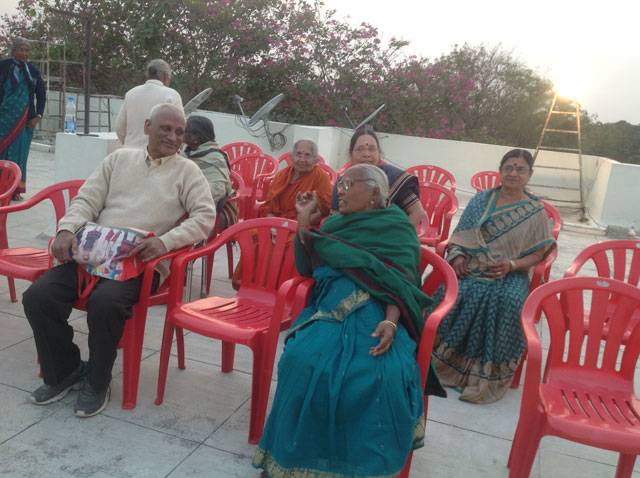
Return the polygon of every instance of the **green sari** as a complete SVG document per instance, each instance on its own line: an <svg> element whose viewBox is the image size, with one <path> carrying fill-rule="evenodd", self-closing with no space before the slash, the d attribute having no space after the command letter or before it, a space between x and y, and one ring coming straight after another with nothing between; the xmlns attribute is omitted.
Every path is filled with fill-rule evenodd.
<svg viewBox="0 0 640 478"><path fill-rule="evenodd" d="M423 393L419 369L415 360L416 344L424 324L423 309L432 302L420 289L419 269L420 247L413 225L397 206L385 209L330 216L319 230L312 229L295 242L296 266L302 275L312 275L316 281L312 299L296 320L288 334L278 368L278 383L273 405L252 465L264 469L271 478L332 478L361 477L392 478L401 470L410 451L424 445ZM390 349L382 356L372 356L368 350L380 340L370 336L380 321L385 319L386 303L398 304L402 318ZM435 376L436 383L429 383L435 391L442 392Z"/></svg>

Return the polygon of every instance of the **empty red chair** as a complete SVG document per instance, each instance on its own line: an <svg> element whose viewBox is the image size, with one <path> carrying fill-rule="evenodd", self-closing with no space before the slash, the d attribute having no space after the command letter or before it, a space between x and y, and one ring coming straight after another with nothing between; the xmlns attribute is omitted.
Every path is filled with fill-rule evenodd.
<svg viewBox="0 0 640 478"><path fill-rule="evenodd" d="M206 246L181 255L174 260L171 269L173 279L171 283L161 350L156 404L161 404L163 400L168 365L174 331L178 332L177 348L179 368L184 369L184 347L181 331L186 329L202 335L222 341L222 372L232 372L235 344L242 344L251 348L254 357L253 361L249 443L257 444L262 434L279 331L289 328L295 315L303 308L312 280L296 276L291 238L298 224L294 221L278 218L261 218L236 224L227 229ZM214 252L234 239L240 248L243 271L241 286L235 296L228 298L212 296L189 303L182 303L182 284L188 262ZM296 299L296 292L305 294L302 299ZM306 283L308 287L297 287Z"/></svg>
<svg viewBox="0 0 640 478"><path fill-rule="evenodd" d="M455 192L455 187L456 183L453 174L446 170L437 166L429 165L418 165L406 169L407 173L415 175L420 183L428 182L435 183L448 188L453 192Z"/></svg>
<svg viewBox="0 0 640 478"><path fill-rule="evenodd" d="M0 162L0 207L9 205L15 191L19 184L21 179L21 172L19 166L15 163L7 160ZM8 240L6 228L6 214L0 214L0 250L4 250L8 248ZM16 302L15 284L13 278L8 277L8 281L10 292L11 300Z"/></svg>
<svg viewBox="0 0 640 478"><path fill-rule="evenodd" d="M236 193L238 200L239 209L242 214L241 219L248 219L255 218L254 209L256 201L262 201L266 198L266 194L270 181L277 171L278 164L276 159L264 153L255 153L241 156L230 162L231 169L241 176L244 182L244 188Z"/></svg>
<svg viewBox="0 0 640 478"><path fill-rule="evenodd" d="M442 258L425 247L421 247L421 256L420 269L423 274L423 280L422 291L432 297L440 286L444 285L445 291L444 298L436 308L427 317L417 352L417 360L421 373L423 390L426 383L436 331L441 321L449 312L456 302L458 291L458 283L455 273L449 264ZM398 474L398 478L408 478L412 459L411 452L402 471ZM424 414L426 422L428 407L428 396L424 396Z"/></svg>
<svg viewBox="0 0 640 478"><path fill-rule="evenodd" d="M284 162L285 162L285 167L292 165L291 160L291 152L286 152L279 156L277 160L278 160L279 166ZM325 160L321 157L323 156L318 155L318 164L325 164Z"/></svg>
<svg viewBox="0 0 640 478"><path fill-rule="evenodd" d="M221 147L221 150L226 153L230 162L236 158L247 154L262 153L261 148L254 144L247 142L234 142Z"/></svg>
<svg viewBox="0 0 640 478"><path fill-rule="evenodd" d="M640 328L637 321L631 320L632 314L640 305L640 288L617 280L593 277L563 278L538 287L527 299L522 310L522 324L529 352L519 419L508 462L510 478L528 478L542 437L552 435L586 445L620 452L616 477L631 477L636 455L640 452L640 402L634 392L634 376L640 350ZM550 339L545 368L542 374L542 348L536 325L542 316L547 321ZM603 339L603 329L606 325L605 311L612 302L614 306L607 337ZM587 327L584 320L587 309L589 322ZM625 346L622 338L626 336L630 337Z"/></svg>
<svg viewBox="0 0 640 478"><path fill-rule="evenodd" d="M584 249L574 260L563 277L576 277L581 269L587 265L591 265L596 271L598 277L616 279L638 287L640 276L640 240L613 240L591 245ZM606 338L612 313L615 308L615 304L610 303L605 313L605 326L602 333ZM632 321L640 321L640 308L632 314ZM628 341L628 336L624 336L624 343Z"/></svg>
<svg viewBox="0 0 640 478"><path fill-rule="evenodd" d="M8 214L26 210L46 200L50 200L54 208L56 224L64 216L68 202L76 195L84 180L73 180L55 184L44 189L21 203L0 207L0 238L4 238L0 243L0 274L9 278L10 297L12 302L16 302L17 298L13 278L16 278L33 282L53 265L47 249L40 249L31 247L9 248L8 243L3 240L7 238L6 223Z"/></svg>
<svg viewBox="0 0 640 478"><path fill-rule="evenodd" d="M435 183L425 182L420 184L420 201L426 213L417 228L418 236L422 244L435 248L437 244L448 238L452 218L458 209L458 201L456 195L450 189Z"/></svg>
<svg viewBox="0 0 640 478"><path fill-rule="evenodd" d="M475 188L477 192L493 188L501 184L500 175L498 172L490 171L482 171L473 175L471 179L471 185Z"/></svg>

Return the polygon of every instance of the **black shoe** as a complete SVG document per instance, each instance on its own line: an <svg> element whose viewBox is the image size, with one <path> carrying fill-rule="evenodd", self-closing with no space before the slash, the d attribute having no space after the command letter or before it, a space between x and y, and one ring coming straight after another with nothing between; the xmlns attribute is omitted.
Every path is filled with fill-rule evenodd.
<svg viewBox="0 0 640 478"><path fill-rule="evenodd" d="M110 395L110 387L108 386L104 391L98 392L86 380L84 387L79 395L74 408L74 414L78 417L85 418L93 416L105 409L109 401Z"/></svg>
<svg viewBox="0 0 640 478"><path fill-rule="evenodd" d="M34 391L29 397L32 402L38 405L45 405L53 403L62 399L68 394L70 390L80 390L82 387L82 378L85 372L85 366L84 362L81 362L77 369L57 384L55 385L50 385L44 384Z"/></svg>

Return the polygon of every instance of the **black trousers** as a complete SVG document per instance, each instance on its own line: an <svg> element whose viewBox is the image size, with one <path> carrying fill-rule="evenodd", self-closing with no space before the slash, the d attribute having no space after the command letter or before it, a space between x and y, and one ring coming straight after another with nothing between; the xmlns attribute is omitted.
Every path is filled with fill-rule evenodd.
<svg viewBox="0 0 640 478"><path fill-rule="evenodd" d="M72 261L49 270L31 285L23 295L23 304L26 316L33 331L44 383L50 385L55 385L76 369L80 363L80 350L73 341L74 331L67 321L74 303L78 298L78 265ZM142 280L142 276L125 281L118 281L101 278L95 286L86 303L89 334L89 358L87 366L88 381L95 390L102 391L107 388L111 380L111 371L117 355L117 346L123 333L126 320L132 316L132 308L138 301ZM157 272L154 277L154 287L157 287L159 277Z"/></svg>

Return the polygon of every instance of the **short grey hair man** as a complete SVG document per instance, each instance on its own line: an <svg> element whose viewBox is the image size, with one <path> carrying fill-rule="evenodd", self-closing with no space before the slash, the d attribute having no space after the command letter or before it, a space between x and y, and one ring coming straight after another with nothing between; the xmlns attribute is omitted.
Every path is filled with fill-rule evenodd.
<svg viewBox="0 0 640 478"><path fill-rule="evenodd" d="M161 59L155 59L151 60L147 66L147 79L155 79L161 81L164 85L168 87L170 83L171 79L171 69L168 63Z"/></svg>
<svg viewBox="0 0 640 478"><path fill-rule="evenodd" d="M389 188L388 179L385 173L381 169L376 166L368 164L360 164L349 167L349 170L355 173L369 186L378 188L379 194L379 202L376 206L379 208L385 208L388 206Z"/></svg>

